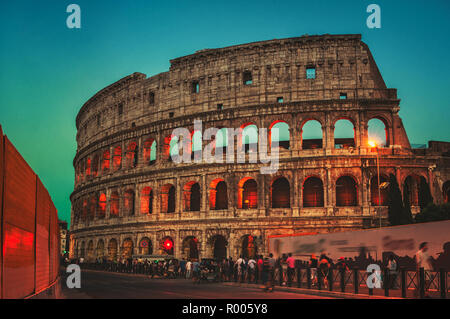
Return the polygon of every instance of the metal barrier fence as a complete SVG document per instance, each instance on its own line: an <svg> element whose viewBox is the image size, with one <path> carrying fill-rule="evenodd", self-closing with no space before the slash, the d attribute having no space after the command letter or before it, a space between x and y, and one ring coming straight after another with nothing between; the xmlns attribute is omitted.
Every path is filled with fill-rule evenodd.
<svg viewBox="0 0 450 319"><path fill-rule="evenodd" d="M0 298L9 299L28 298L51 288L59 279L59 248L60 250L58 219L57 212L49 194L38 177L3 133L0 125L0 240L1 244L0 255Z"/></svg>
<svg viewBox="0 0 450 319"><path fill-rule="evenodd" d="M307 267L297 267L293 269L278 267L272 271L271 285L276 286L283 286L358 294L405 298L448 298L449 294L450 273L445 270L427 272L422 269L416 271L401 269L396 273L391 273L386 269L382 269L379 274L380 286L372 288L368 287L368 281L370 274L366 270L354 269L340 269L332 268L325 272ZM95 263L84 263L80 265L82 269L88 269L123 273L140 274L165 278L186 278L177 267L170 271L161 268L153 268L148 264ZM228 273L222 272L218 277L218 281L227 281L247 283L263 284L257 266L254 270L242 272L233 271Z"/></svg>

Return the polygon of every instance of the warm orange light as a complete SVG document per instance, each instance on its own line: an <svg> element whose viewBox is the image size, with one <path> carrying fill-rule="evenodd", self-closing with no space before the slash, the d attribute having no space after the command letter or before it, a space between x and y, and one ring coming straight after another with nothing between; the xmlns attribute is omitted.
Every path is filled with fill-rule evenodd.
<svg viewBox="0 0 450 319"><path fill-rule="evenodd" d="M374 148L374 147L378 146L377 145L375 141L369 141L369 143L368 143L370 147Z"/></svg>

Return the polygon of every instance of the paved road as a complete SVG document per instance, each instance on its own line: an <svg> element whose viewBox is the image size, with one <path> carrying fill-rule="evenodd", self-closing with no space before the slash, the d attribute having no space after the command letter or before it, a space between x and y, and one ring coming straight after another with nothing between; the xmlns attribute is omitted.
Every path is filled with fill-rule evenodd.
<svg viewBox="0 0 450 319"><path fill-rule="evenodd" d="M131 299L224 299L329 299L325 297L287 292L276 291L272 293L263 292L262 290L254 288L226 286L218 283L206 283L198 285L183 279L151 279L147 277L113 273L92 271L83 271L81 278L81 289L68 289L66 285L66 279L63 277L63 295L69 299L101 298L112 299L120 298Z"/></svg>

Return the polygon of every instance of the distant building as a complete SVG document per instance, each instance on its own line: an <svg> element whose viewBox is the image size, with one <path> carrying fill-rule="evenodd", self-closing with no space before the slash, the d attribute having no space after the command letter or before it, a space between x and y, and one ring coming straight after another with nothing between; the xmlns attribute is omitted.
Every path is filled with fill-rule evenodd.
<svg viewBox="0 0 450 319"><path fill-rule="evenodd" d="M59 219L60 238L60 252L61 256L64 256L69 250L68 243L69 245L68 237L69 239L68 232L68 224L66 221L60 220Z"/></svg>

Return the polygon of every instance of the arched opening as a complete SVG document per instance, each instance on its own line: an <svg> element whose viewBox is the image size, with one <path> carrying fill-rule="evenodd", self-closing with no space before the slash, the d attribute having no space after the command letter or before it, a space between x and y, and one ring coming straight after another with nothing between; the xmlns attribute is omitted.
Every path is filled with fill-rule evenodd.
<svg viewBox="0 0 450 319"><path fill-rule="evenodd" d="M242 149L243 146L245 153L253 152L257 152L258 150L258 129L256 125L251 123L248 123L241 126L240 131L238 142L238 149Z"/></svg>
<svg viewBox="0 0 450 319"><path fill-rule="evenodd" d="M127 168L134 168L137 166L138 160L138 146L136 142L131 142L128 146L126 155L127 161Z"/></svg>
<svg viewBox="0 0 450 319"><path fill-rule="evenodd" d="M184 206L184 210L187 211L200 211L200 199L201 201L200 187L198 183L194 181L192 181L187 183L184 187L183 196Z"/></svg>
<svg viewBox="0 0 450 319"><path fill-rule="evenodd" d="M160 250L162 255L174 255L174 243L173 239L169 236L166 236L161 240L160 245L161 249Z"/></svg>
<svg viewBox="0 0 450 319"><path fill-rule="evenodd" d="M122 148L119 146L118 146L114 149L113 158L113 168L114 170L118 170L121 168L122 156Z"/></svg>
<svg viewBox="0 0 450 319"><path fill-rule="evenodd" d="M241 253L242 257L247 258L255 258L257 254L257 247L254 236L249 235L247 235L242 238L242 248Z"/></svg>
<svg viewBox="0 0 450 319"><path fill-rule="evenodd" d="M198 260L199 259L198 242L197 238L193 236L187 236L183 241L182 247L184 256L189 259L194 259Z"/></svg>
<svg viewBox="0 0 450 319"><path fill-rule="evenodd" d="M85 244L84 240L81 244L80 255L81 258L85 258L86 257L85 254Z"/></svg>
<svg viewBox="0 0 450 319"><path fill-rule="evenodd" d="M419 206L419 192L420 178L418 175L412 174L414 175L410 175L405 179L403 187L403 192L407 192L409 200L411 206Z"/></svg>
<svg viewBox="0 0 450 319"><path fill-rule="evenodd" d="M450 203L450 181L446 181L443 185L443 195L444 203Z"/></svg>
<svg viewBox="0 0 450 319"><path fill-rule="evenodd" d="M88 214L88 203L86 199L83 200L82 209L82 220L85 221L87 220Z"/></svg>
<svg viewBox="0 0 450 319"><path fill-rule="evenodd" d="M90 240L87 247L87 260L93 262L95 258L94 251L94 244L92 240Z"/></svg>
<svg viewBox="0 0 450 319"><path fill-rule="evenodd" d="M98 176L99 160L99 156L96 154L93 159L92 166L92 173L94 177Z"/></svg>
<svg viewBox="0 0 450 319"><path fill-rule="evenodd" d="M213 210L223 210L228 209L228 208L227 186L224 180L220 179L216 179L211 183L210 190L210 209Z"/></svg>
<svg viewBox="0 0 450 319"><path fill-rule="evenodd" d="M377 118L373 118L368 121L368 137L369 141L371 141L375 142L378 147L385 147L389 145L388 140L388 131L384 121L382 120Z"/></svg>
<svg viewBox="0 0 450 319"><path fill-rule="evenodd" d="M251 85L253 83L252 79L252 75L251 71L246 70L246 71L243 72L243 84L246 85Z"/></svg>
<svg viewBox="0 0 450 319"><path fill-rule="evenodd" d="M388 204L388 188L386 187L382 188L381 189L378 184L378 176L373 176L370 181L371 199L371 205L374 206L387 206ZM380 178L380 185L388 181L387 177L381 175ZM380 192L378 192L379 187L380 189ZM380 193L380 198L379 196Z"/></svg>
<svg viewBox="0 0 450 319"><path fill-rule="evenodd" d="M106 197L105 193L101 193L99 197L98 215L98 218L102 219L105 218L106 212Z"/></svg>
<svg viewBox="0 0 450 319"><path fill-rule="evenodd" d="M108 258L110 261L114 261L117 259L118 251L118 244L116 240L115 239L111 239L108 244Z"/></svg>
<svg viewBox="0 0 450 319"><path fill-rule="evenodd" d="M139 254L142 255L149 255L153 254L153 248L152 243L150 239L146 237L145 237L143 238L142 238L139 244Z"/></svg>
<svg viewBox="0 0 450 319"><path fill-rule="evenodd" d="M180 155L179 150L179 137L174 135L170 135L164 138L164 152L165 156L169 162L171 162L175 160L177 160Z"/></svg>
<svg viewBox="0 0 450 319"><path fill-rule="evenodd" d="M121 253L122 258L124 258L128 259L132 257L133 253L133 249L134 247L133 242L130 238L126 238L128 239L125 239L122 245L122 255Z"/></svg>
<svg viewBox="0 0 450 319"><path fill-rule="evenodd" d="M144 142L143 156L144 162L150 164L148 165L153 165L156 161L157 142L153 139L149 139Z"/></svg>
<svg viewBox="0 0 450 319"><path fill-rule="evenodd" d="M126 190L124 194L124 211L125 215L131 216L134 215L135 207L135 194L133 190Z"/></svg>
<svg viewBox="0 0 450 319"><path fill-rule="evenodd" d="M355 181L352 177L348 176L341 176L336 182L336 206L340 207L349 206L357 206L357 185Z"/></svg>
<svg viewBox="0 0 450 319"><path fill-rule="evenodd" d="M199 131L194 131L191 137L191 143L190 147L191 151L191 159L194 160L201 160L202 154L202 133Z"/></svg>
<svg viewBox="0 0 450 319"><path fill-rule="evenodd" d="M353 124L350 120L346 119L339 119L335 124L334 136L335 148L338 149L353 147L356 145L355 140L355 129Z"/></svg>
<svg viewBox="0 0 450 319"><path fill-rule="evenodd" d="M282 177L280 177L275 180L272 184L271 191L271 198L272 208L290 208L290 186L289 182L286 178Z"/></svg>
<svg viewBox="0 0 450 319"><path fill-rule="evenodd" d="M175 187L171 184L165 184L161 189L161 211L164 213L171 213L175 212L175 204L176 200L175 191Z"/></svg>
<svg viewBox="0 0 450 319"><path fill-rule="evenodd" d="M301 134L302 148L303 150L310 149L319 149L323 148L323 132L321 124L316 120L309 120L304 123L301 129Z"/></svg>
<svg viewBox="0 0 450 319"><path fill-rule="evenodd" d="M101 239L100 239L97 244L96 253L96 257L99 258L103 258L104 256L104 241Z"/></svg>
<svg viewBox="0 0 450 319"><path fill-rule="evenodd" d="M324 193L323 184L321 179L317 177L309 177L304 181L303 186L303 207L324 207Z"/></svg>
<svg viewBox="0 0 450 319"><path fill-rule="evenodd" d="M153 210L153 189L152 191L151 187L145 187L141 192L141 214L152 214Z"/></svg>
<svg viewBox="0 0 450 319"><path fill-rule="evenodd" d="M102 159L102 172L105 172L109 171L110 167L110 152L107 150L103 152Z"/></svg>
<svg viewBox="0 0 450 319"><path fill-rule="evenodd" d="M226 154L227 150L228 142L228 133L227 128L220 128L215 136L215 153L218 154Z"/></svg>
<svg viewBox="0 0 450 319"><path fill-rule="evenodd" d="M216 261L221 261L226 258L227 258L227 245L228 245L227 241L224 236L220 235L216 235L211 238L211 240L213 247L213 256Z"/></svg>
<svg viewBox="0 0 450 319"><path fill-rule="evenodd" d="M117 191L113 191L110 196L110 216L111 218L118 217L119 215L119 203L120 205L119 198L119 193L118 195Z"/></svg>
<svg viewBox="0 0 450 319"><path fill-rule="evenodd" d="M89 158L87 158L86 163L86 176L88 179L91 175L91 159Z"/></svg>
<svg viewBox="0 0 450 319"><path fill-rule="evenodd" d="M269 138L270 144L272 147L278 144L280 148L285 148L283 149L289 150L290 146L290 137L289 126L286 122L282 121L275 121L275 122L271 124L269 132Z"/></svg>
<svg viewBox="0 0 450 319"><path fill-rule="evenodd" d="M95 195L91 195L89 202L89 220L94 220L96 214L97 200L96 196Z"/></svg>
<svg viewBox="0 0 450 319"><path fill-rule="evenodd" d="M243 178L239 184L238 193L238 198L239 208L246 209L252 209L257 208L258 204L257 185L256 180L249 178Z"/></svg>

